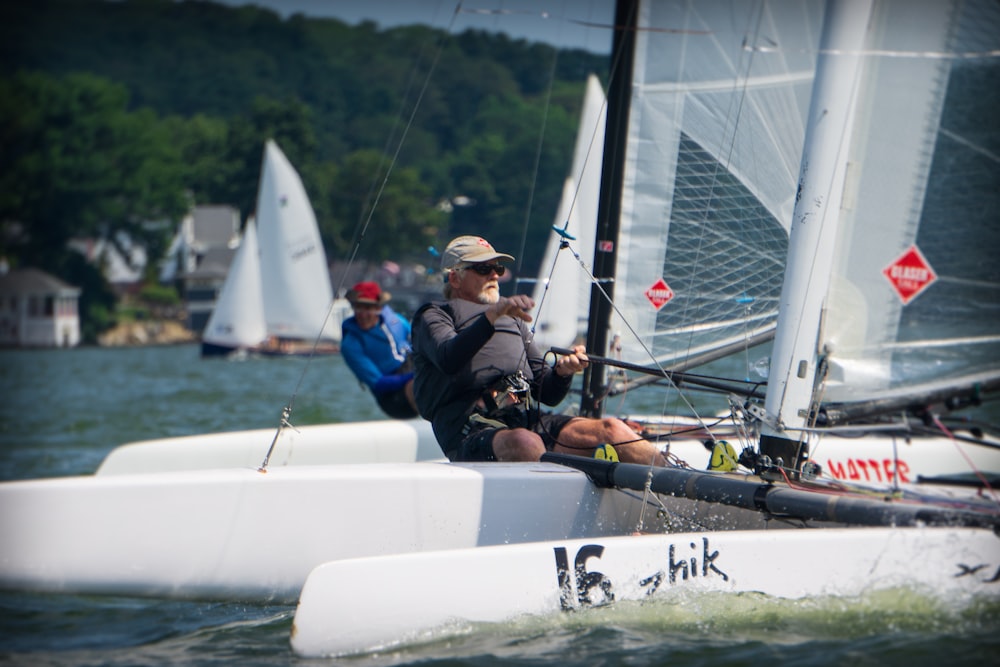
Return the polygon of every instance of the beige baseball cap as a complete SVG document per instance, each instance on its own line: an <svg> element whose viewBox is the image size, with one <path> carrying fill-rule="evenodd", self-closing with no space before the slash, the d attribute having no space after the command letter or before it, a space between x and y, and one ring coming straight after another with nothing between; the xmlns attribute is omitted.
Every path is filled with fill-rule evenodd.
<svg viewBox="0 0 1000 667"><path fill-rule="evenodd" d="M514 261L514 256L497 252L489 242L479 236L465 235L456 238L449 242L442 255L441 266L443 270L449 269L463 263L475 264L500 259Z"/></svg>

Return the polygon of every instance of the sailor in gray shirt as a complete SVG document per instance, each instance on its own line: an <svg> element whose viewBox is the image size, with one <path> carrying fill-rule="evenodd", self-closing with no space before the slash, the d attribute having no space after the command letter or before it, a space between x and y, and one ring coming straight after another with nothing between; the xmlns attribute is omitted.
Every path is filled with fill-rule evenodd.
<svg viewBox="0 0 1000 667"><path fill-rule="evenodd" d="M415 395L421 415L431 422L438 441L446 456L453 461L535 461L546 451L592 456L599 445L612 445L621 461L661 465L666 463L656 446L643 439L620 419L572 417L539 410L538 403L555 406L567 395L573 376L588 365L583 345L575 347L573 354L560 356L552 366L545 363L544 354L532 341L527 325L534 302L528 295L501 296L497 279L507 271L502 261L513 261L513 256L497 252L489 242L477 236L461 236L449 242L442 257L445 300L425 304L414 315L412 332L414 353Z"/></svg>

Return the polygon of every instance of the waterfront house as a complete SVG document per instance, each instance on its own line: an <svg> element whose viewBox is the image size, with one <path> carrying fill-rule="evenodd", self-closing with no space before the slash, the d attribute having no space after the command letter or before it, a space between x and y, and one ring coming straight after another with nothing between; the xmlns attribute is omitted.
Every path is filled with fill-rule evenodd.
<svg viewBox="0 0 1000 667"><path fill-rule="evenodd" d="M78 311L78 301L81 290L65 283L52 275L37 269L28 268L5 271L0 277L0 347L76 347L80 341L80 323Z"/></svg>

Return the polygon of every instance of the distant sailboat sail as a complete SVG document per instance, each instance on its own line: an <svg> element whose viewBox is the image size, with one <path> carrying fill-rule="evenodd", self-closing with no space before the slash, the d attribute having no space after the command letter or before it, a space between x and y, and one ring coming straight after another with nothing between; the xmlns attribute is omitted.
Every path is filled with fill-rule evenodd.
<svg viewBox="0 0 1000 667"><path fill-rule="evenodd" d="M259 251L255 222L251 217L247 222L245 229L213 311L202 336L202 344L206 354L212 354L211 350L218 350L223 353L236 349L247 349L256 347L264 343L268 336L264 312L261 283Z"/></svg>
<svg viewBox="0 0 1000 667"><path fill-rule="evenodd" d="M346 304L338 304L330 318L332 293L327 262L314 213L299 175L273 140L268 140L265 146L257 202L256 225L252 217L248 222L242 241L203 337L202 354L210 356L241 350L277 355L335 351Z"/></svg>
<svg viewBox="0 0 1000 667"><path fill-rule="evenodd" d="M312 341L324 328L324 324L332 299L328 265L313 209L299 175L273 140L266 143L257 206L257 217L261 250L261 272L265 313L269 335L290 338Z"/></svg>

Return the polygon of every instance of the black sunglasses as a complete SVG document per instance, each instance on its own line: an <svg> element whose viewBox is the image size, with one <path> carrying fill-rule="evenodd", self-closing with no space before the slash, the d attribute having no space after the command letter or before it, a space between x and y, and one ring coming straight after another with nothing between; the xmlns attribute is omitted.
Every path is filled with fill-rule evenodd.
<svg viewBox="0 0 1000 667"><path fill-rule="evenodd" d="M489 276L492 272L496 273L498 277L502 277L506 271L506 267L499 264L474 264L467 267L469 269L482 276Z"/></svg>

